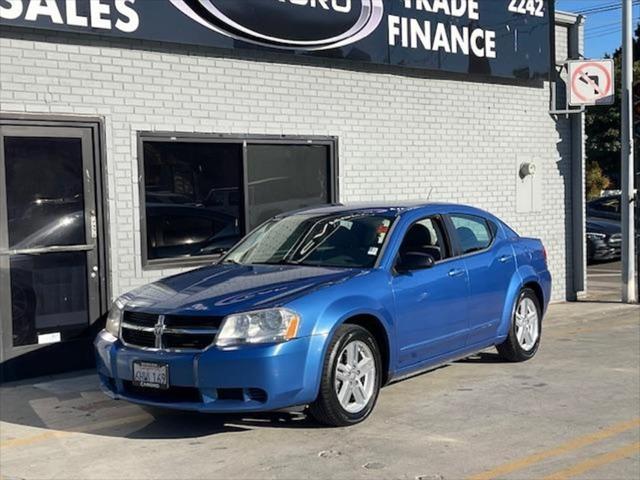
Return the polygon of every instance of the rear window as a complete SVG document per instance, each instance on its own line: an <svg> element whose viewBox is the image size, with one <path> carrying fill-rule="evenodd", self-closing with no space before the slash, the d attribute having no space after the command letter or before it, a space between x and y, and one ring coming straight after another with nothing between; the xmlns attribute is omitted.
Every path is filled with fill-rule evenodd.
<svg viewBox="0 0 640 480"><path fill-rule="evenodd" d="M460 245L462 254L472 253L473 252L483 250L489 247L493 241L494 233L485 219L476 216L459 214L457 215L451 215L451 219L457 234L458 241Z"/></svg>

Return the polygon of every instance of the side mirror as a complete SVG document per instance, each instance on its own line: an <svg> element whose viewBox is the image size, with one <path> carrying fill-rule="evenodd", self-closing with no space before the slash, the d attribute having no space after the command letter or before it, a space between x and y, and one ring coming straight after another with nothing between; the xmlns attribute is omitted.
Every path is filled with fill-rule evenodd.
<svg viewBox="0 0 640 480"><path fill-rule="evenodd" d="M417 252L405 252L401 257L396 266L396 270L402 273L417 270L429 269L435 265L435 260L433 256L427 253Z"/></svg>

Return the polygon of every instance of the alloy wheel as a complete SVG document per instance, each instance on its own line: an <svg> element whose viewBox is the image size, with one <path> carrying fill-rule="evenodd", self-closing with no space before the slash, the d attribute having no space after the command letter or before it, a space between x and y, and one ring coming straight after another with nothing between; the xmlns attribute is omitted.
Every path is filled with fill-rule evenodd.
<svg viewBox="0 0 640 480"><path fill-rule="evenodd" d="M521 348L525 351L531 351L535 346L539 336L539 318L537 309L533 300L525 296L521 300L517 307L515 314L515 332L517 340Z"/></svg>
<svg viewBox="0 0 640 480"><path fill-rule="evenodd" d="M340 405L349 413L358 413L366 407L374 394L376 379L376 368L374 355L370 347L360 340L355 340L347 344L340 353L336 366L334 388Z"/></svg>

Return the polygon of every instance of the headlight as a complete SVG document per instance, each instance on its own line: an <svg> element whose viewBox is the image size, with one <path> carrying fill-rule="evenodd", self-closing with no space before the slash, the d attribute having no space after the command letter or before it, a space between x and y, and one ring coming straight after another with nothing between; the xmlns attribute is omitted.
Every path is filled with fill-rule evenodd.
<svg viewBox="0 0 640 480"><path fill-rule="evenodd" d="M118 298L113 304L111 309L108 314L106 322L105 330L112 335L116 337L119 337L120 326L122 319L125 303L125 302Z"/></svg>
<svg viewBox="0 0 640 480"><path fill-rule="evenodd" d="M296 337L300 319L299 315L290 310L282 308L264 310L230 315L225 318L216 340L216 346L227 346L243 344L273 343L286 341Z"/></svg>
<svg viewBox="0 0 640 480"><path fill-rule="evenodd" d="M587 238L594 239L605 239L606 237L606 235L601 233L589 232L587 232Z"/></svg>

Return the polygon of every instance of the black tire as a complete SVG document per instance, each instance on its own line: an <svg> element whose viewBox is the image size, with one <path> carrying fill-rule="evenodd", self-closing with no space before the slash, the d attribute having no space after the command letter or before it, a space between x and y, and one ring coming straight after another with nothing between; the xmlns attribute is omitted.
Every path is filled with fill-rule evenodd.
<svg viewBox="0 0 640 480"><path fill-rule="evenodd" d="M323 370L320 387L319 394L315 401L309 407L309 412L316 421L328 426L347 426L359 423L366 419L372 411L376 403L381 385L382 375L382 365L378 344L369 331L359 326L347 324L339 327L330 342L323 364ZM351 413L344 409L339 401L334 387L335 383L335 373L339 355L347 344L357 340L365 343L371 350L375 364L375 382L372 396L364 409L356 413Z"/></svg>
<svg viewBox="0 0 640 480"><path fill-rule="evenodd" d="M534 357L539 347L542 334L542 310L537 296L533 290L529 288L523 288L517 299L512 315L509 333L504 342L496 346L498 353L503 360L511 362L521 362L526 361ZM538 337L533 347L528 351L522 348L516 337L515 315L519 304L525 298L529 298L533 303L537 311L538 323Z"/></svg>

